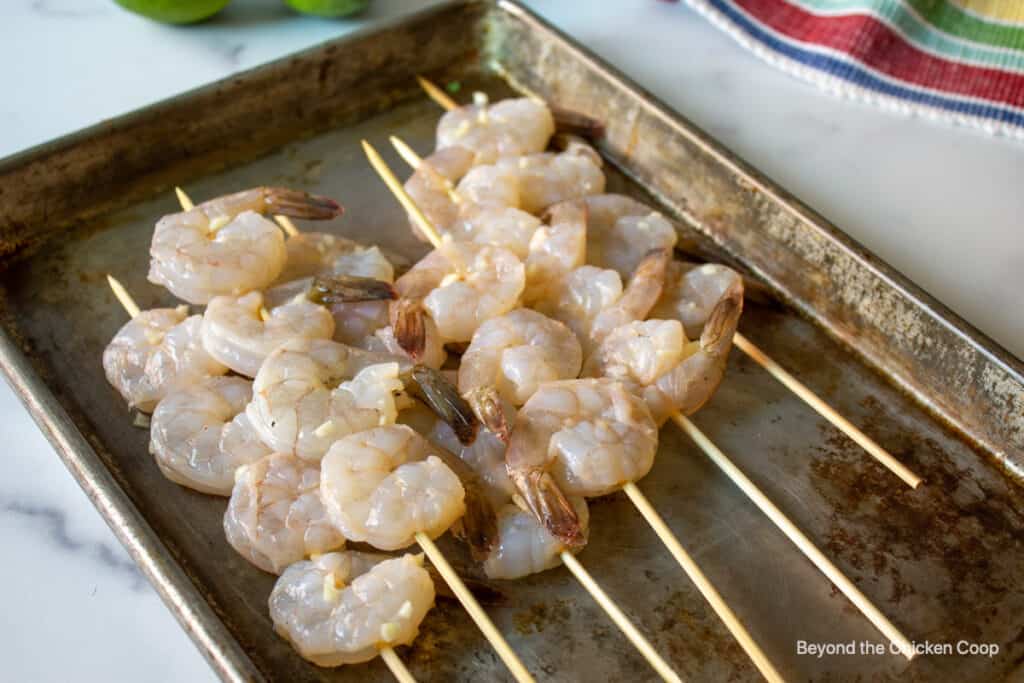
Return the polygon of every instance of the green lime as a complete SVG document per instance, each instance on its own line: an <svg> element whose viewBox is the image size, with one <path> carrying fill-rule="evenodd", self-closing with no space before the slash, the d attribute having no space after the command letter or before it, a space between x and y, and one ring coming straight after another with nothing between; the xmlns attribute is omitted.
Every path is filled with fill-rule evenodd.
<svg viewBox="0 0 1024 683"><path fill-rule="evenodd" d="M230 0L114 0L120 5L126 9L159 22L174 24L186 24L198 22L215 14L225 7Z"/></svg>
<svg viewBox="0 0 1024 683"><path fill-rule="evenodd" d="M369 0L284 0L287 5L299 12L323 17L334 18L350 15L363 10L368 4Z"/></svg>

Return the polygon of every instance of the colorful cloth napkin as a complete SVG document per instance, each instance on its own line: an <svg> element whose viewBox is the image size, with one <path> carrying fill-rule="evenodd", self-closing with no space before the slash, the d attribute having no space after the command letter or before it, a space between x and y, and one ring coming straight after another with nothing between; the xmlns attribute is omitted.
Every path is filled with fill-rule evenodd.
<svg viewBox="0 0 1024 683"><path fill-rule="evenodd" d="M901 111L978 127L989 132L1024 137L1024 0L687 0L688 4L764 60L792 74L840 94L866 100Z"/></svg>

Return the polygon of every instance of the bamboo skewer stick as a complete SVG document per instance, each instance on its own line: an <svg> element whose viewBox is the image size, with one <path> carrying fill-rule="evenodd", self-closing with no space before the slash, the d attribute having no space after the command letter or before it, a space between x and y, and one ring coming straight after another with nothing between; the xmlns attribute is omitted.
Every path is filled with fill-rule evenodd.
<svg viewBox="0 0 1024 683"><path fill-rule="evenodd" d="M424 165L423 160L416 152L403 141L395 136L390 136L389 140L403 160L415 170L426 169L429 174L438 182L444 186L446 193L451 201L456 204L461 203L461 198L450 180L437 171L432 165L428 164Z"/></svg>
<svg viewBox="0 0 1024 683"><path fill-rule="evenodd" d="M435 249L440 249L442 244L442 237L435 227L405 190L403 186L394 175L378 153L366 140L362 140L362 147L370 163L388 188L416 223Z"/></svg>
<svg viewBox="0 0 1024 683"><path fill-rule="evenodd" d="M916 488L923 480L824 401L738 332L735 333L734 344L822 416L843 432L883 465L895 474L912 488ZM460 106L435 84L417 75L418 82L428 96L441 107L449 111Z"/></svg>
<svg viewBox="0 0 1024 683"><path fill-rule="evenodd" d="M458 103L433 82L418 75L416 77L417 81L421 87L431 99L443 108L449 111L458 107Z"/></svg>
<svg viewBox="0 0 1024 683"><path fill-rule="evenodd" d="M666 681L673 683L681 683L681 678L654 649L650 643L639 631L579 562L576 557L567 551L563 551L560 555L563 563L575 577L585 588L636 648L647 660L659 675Z"/></svg>
<svg viewBox="0 0 1024 683"><path fill-rule="evenodd" d="M680 565L689 578L694 583L732 635L739 643L764 678L771 683L780 683L784 680L762 650L693 559L686 551L650 502L634 483L630 482L623 487L624 491Z"/></svg>
<svg viewBox="0 0 1024 683"><path fill-rule="evenodd" d="M811 541L710 439L687 418L677 413L672 416L673 421L696 443L709 459L725 473L747 496L801 551L862 613L868 620L892 642L896 644L907 659L912 659L915 653L910 641L888 619Z"/></svg>
<svg viewBox="0 0 1024 683"><path fill-rule="evenodd" d="M568 553L563 553L563 562L568 558L567 566L574 567L583 574L572 571L592 596L605 610L630 641L634 644L655 670L664 676L666 671L674 677L665 680L678 681L678 677L657 654L650 645L586 572L576 559ZM370 144L364 140L362 144L367 156L375 170L403 206L417 221L417 226L434 242L440 243L442 238L436 228L406 192L401 184L384 161Z"/></svg>
<svg viewBox="0 0 1024 683"><path fill-rule="evenodd" d="M391 647L385 647L380 650L380 654L385 663L396 679L400 683L416 683L416 680L408 670L403 662Z"/></svg>
<svg viewBox="0 0 1024 683"><path fill-rule="evenodd" d="M447 560L430 538L419 531L415 536L417 542L457 597L478 627L494 648L515 678L519 683L534 682L533 677L524 666L507 642Z"/></svg>
<svg viewBox="0 0 1024 683"><path fill-rule="evenodd" d="M133 320L142 311L133 298L116 278L108 274L107 277L108 283L115 296Z"/></svg>
<svg viewBox="0 0 1024 683"><path fill-rule="evenodd" d="M733 339L735 346L741 350L817 412L842 431L872 456L912 488L917 488L923 480L899 461L819 397L739 332L737 330Z"/></svg>

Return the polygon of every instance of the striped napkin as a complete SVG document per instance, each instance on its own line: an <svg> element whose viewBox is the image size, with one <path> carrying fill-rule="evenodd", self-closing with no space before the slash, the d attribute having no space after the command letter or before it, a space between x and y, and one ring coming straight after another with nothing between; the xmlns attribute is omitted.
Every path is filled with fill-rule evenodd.
<svg viewBox="0 0 1024 683"><path fill-rule="evenodd" d="M686 0L688 4L761 58L783 70L839 94L864 100L907 113L973 126L989 132L1024 138L1024 0Z"/></svg>

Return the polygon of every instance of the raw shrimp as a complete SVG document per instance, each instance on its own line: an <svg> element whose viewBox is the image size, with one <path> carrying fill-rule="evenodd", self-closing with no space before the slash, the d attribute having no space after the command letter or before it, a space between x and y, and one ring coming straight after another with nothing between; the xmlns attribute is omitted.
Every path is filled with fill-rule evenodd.
<svg viewBox="0 0 1024 683"><path fill-rule="evenodd" d="M494 387L502 398L517 406L524 404L543 382L576 378L582 365L582 351L576 336L567 326L530 309L517 309L484 322L477 330L468 349L463 355L459 370L458 389L467 399L482 388Z"/></svg>
<svg viewBox="0 0 1024 683"><path fill-rule="evenodd" d="M234 485L234 474L237 467L254 462L269 454L270 450L261 442L245 416L244 410L252 395L251 381L237 377L209 377L195 385L170 392L161 400L152 416L150 450L164 475L176 483L213 495L229 496Z"/></svg>
<svg viewBox="0 0 1024 683"><path fill-rule="evenodd" d="M443 231L456 222L460 214L460 203L452 199L452 194L455 185L470 169L474 162L474 154L468 149L461 147L450 147L438 150L428 157L421 160L413 174L404 185L405 190L434 226ZM410 221L414 234L425 242L430 241L421 231L415 221Z"/></svg>
<svg viewBox="0 0 1024 683"><path fill-rule="evenodd" d="M222 375L229 369L217 361L206 351L201 342L201 315L189 316L186 305L175 308L152 309L140 313L121 328L104 351L102 361L107 380L124 398L130 406L144 412L152 412L159 400L172 390L193 386L205 377Z"/></svg>
<svg viewBox="0 0 1024 683"><path fill-rule="evenodd" d="M223 524L228 542L245 558L264 571L278 575L288 566L312 554L322 553L343 547L346 539L330 523L319 493L321 475L319 467L290 454L275 453L238 469Z"/></svg>
<svg viewBox="0 0 1024 683"><path fill-rule="evenodd" d="M448 356L435 321L423 309L421 301L412 299L401 299L392 303L389 312L389 324L377 329L371 334L358 341L356 345L367 350L393 354L397 356L406 356L412 363L417 363L433 368L440 368Z"/></svg>
<svg viewBox="0 0 1024 683"><path fill-rule="evenodd" d="M560 554L568 549L540 523L533 514L509 503L498 512L499 543L482 564L488 579L515 579L550 569L561 564ZM577 515L585 545L589 529L589 514L587 505L583 497L568 497ZM577 552L580 547L571 549Z"/></svg>
<svg viewBox="0 0 1024 683"><path fill-rule="evenodd" d="M462 204L485 208L515 207L534 215L556 203L603 192L605 185L605 178L600 165L594 161L600 157L583 150L584 145L559 153L542 153L510 158L502 158L492 165L475 166L462 179L455 189Z"/></svg>
<svg viewBox="0 0 1024 683"><path fill-rule="evenodd" d="M583 373L588 376L607 376L629 382L647 404L656 422L660 424L677 411L687 416L700 409L714 393L723 377L731 344L742 309L742 282L737 278L737 284L726 291L711 312L697 342L688 343L681 323L676 320L651 320L629 323L611 333L587 362Z"/></svg>
<svg viewBox="0 0 1024 683"><path fill-rule="evenodd" d="M445 241L440 249L432 251L395 282L395 288L401 296L410 299L422 299L424 308L436 324L440 337L446 341L468 342L481 323L486 320L511 310L516 304L525 284L525 270L523 264L509 250L471 243Z"/></svg>
<svg viewBox="0 0 1024 683"><path fill-rule="evenodd" d="M644 476L652 466L657 444L657 428L644 402L621 383L608 379L582 379L553 382L542 385L518 413L506 456L510 476L533 514L564 544L576 548L582 539L578 518L564 495L592 497L604 495Z"/></svg>
<svg viewBox="0 0 1024 683"><path fill-rule="evenodd" d="M286 239L286 265L278 278L278 283L285 283L317 275L341 275L369 278L392 283L394 276L394 267L377 246L368 247L343 237L318 232L303 232Z"/></svg>
<svg viewBox="0 0 1024 683"><path fill-rule="evenodd" d="M638 266L627 287L623 288L621 279L616 271L588 265L575 269L560 282L554 297L537 302L536 308L547 315L568 325L576 334L586 356L613 330L626 322L644 319L662 294L666 269L672 254L664 250L656 250L649 253Z"/></svg>
<svg viewBox="0 0 1024 683"><path fill-rule="evenodd" d="M436 149L461 148L473 152L472 165L493 163L502 157L515 157L544 151L555 130L555 122L551 112L544 103L528 98L505 99L493 104L488 103L485 96L479 94L474 97L475 103L446 112L440 119L437 129Z"/></svg>
<svg viewBox="0 0 1024 683"><path fill-rule="evenodd" d="M288 189L262 187L218 198L201 204L190 210L162 217L156 226L150 250L151 260L148 278L153 283L164 286L179 298L194 304L205 304L216 295L236 295L266 287L276 280L285 265L286 249L280 228L259 214L271 213L310 219L330 219L340 214L341 208L331 200Z"/></svg>
<svg viewBox="0 0 1024 683"><path fill-rule="evenodd" d="M264 305L264 296L259 292L250 292L239 297L229 296L214 297L209 303L203 316L202 331L203 345L214 358L239 374L254 378L265 359L272 351L288 341L308 339L330 339L334 331L334 319L327 309L306 299L298 298L271 309L268 313Z"/></svg>
<svg viewBox="0 0 1024 683"><path fill-rule="evenodd" d="M677 241L676 229L664 216L645 205L627 196L615 194L604 194L586 197L587 216L586 247L587 261L594 266L616 270L623 279L627 278L637 267L646 254L655 249L663 249L671 252Z"/></svg>
<svg viewBox="0 0 1024 683"><path fill-rule="evenodd" d="M699 337L712 311L723 299L731 297L733 292L738 291L742 295L744 291L743 279L740 274L724 265L713 263L700 264L672 261L667 271L665 288L661 298L651 312L651 317L680 320L688 338L693 339Z"/></svg>
<svg viewBox="0 0 1024 683"><path fill-rule="evenodd" d="M530 305L544 298L552 297L562 279L575 269L584 265L586 260L587 226L586 204L578 200L569 200L550 207L545 214L546 224L541 226L532 234L525 259L526 285L523 295L524 302Z"/></svg>
<svg viewBox="0 0 1024 683"><path fill-rule="evenodd" d="M348 297L348 299L358 298L362 300L335 300L331 297L325 297L317 293L315 281L338 281L338 276L327 277L308 277L279 284L266 291L264 297L266 307L272 309L294 301L313 301L325 307L334 319L333 340L347 345L363 346L362 342L389 323L389 306L395 295L394 291L385 289L391 280L366 279L356 276L341 276L355 287L364 287L359 297Z"/></svg>
<svg viewBox="0 0 1024 683"><path fill-rule="evenodd" d="M465 491L458 477L437 455L429 442L406 425L388 425L349 435L335 442L322 460L321 496L335 526L350 540L365 542L384 550L396 550L414 543L416 534L421 532L432 538L440 537L465 511Z"/></svg>
<svg viewBox="0 0 1024 683"><path fill-rule="evenodd" d="M477 430L472 443L464 445L451 424L421 402L415 402L411 407L403 410L399 415L398 422L409 426L433 443L455 454L475 472L480 479L483 492L489 499L494 509L498 509L511 499L515 490L505 465L506 443L494 433L482 426ZM507 408L506 418L514 420L514 408Z"/></svg>
<svg viewBox="0 0 1024 683"><path fill-rule="evenodd" d="M287 343L270 354L258 372L253 385L254 396L246 410L251 422L266 444L277 451L292 452L306 460L319 460L334 441L342 436L383 424L393 423L398 411L394 396L404 388L398 377L403 367L395 356L365 351L326 340L301 340Z"/></svg>
<svg viewBox="0 0 1024 683"><path fill-rule="evenodd" d="M376 656L382 648L411 644L425 615L435 603L434 581L422 565L422 556L408 554L401 557L380 561L377 556L351 551L326 553L311 561L298 562L287 568L275 584L269 599L270 616L278 633L292 644L301 656L317 665L326 667L365 662Z"/></svg>

